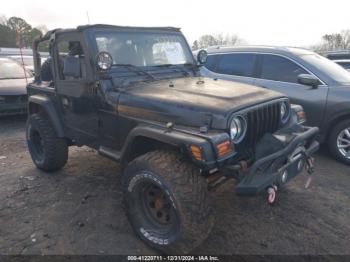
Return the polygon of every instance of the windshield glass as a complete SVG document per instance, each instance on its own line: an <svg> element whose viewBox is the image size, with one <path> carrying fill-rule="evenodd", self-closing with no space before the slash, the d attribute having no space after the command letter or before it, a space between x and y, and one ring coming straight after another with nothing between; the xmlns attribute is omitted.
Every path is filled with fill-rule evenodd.
<svg viewBox="0 0 350 262"><path fill-rule="evenodd" d="M97 32L95 35L97 46L99 52L104 51L110 53L113 58L113 64L127 64L135 66L158 66L171 64L176 65L193 63L193 58L191 53L183 36L178 34L166 33L136 32Z"/></svg>
<svg viewBox="0 0 350 262"><path fill-rule="evenodd" d="M0 79L10 79L21 78L25 78L23 68L17 63L9 59L0 59Z"/></svg>
<svg viewBox="0 0 350 262"><path fill-rule="evenodd" d="M330 60L322 56L315 54L309 54L305 55L301 55L301 58L307 62L311 64L330 77L334 80L339 83L350 83L350 76L349 72L344 69L344 68Z"/></svg>

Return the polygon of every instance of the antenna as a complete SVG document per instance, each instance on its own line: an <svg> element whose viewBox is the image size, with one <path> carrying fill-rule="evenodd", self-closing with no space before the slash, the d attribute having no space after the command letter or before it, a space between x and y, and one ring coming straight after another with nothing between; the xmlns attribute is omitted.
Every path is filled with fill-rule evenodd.
<svg viewBox="0 0 350 262"><path fill-rule="evenodd" d="M88 23L89 24L90 24L90 20L88 11L86 12Z"/></svg>
<svg viewBox="0 0 350 262"><path fill-rule="evenodd" d="M25 66L23 57L22 46L22 39L21 34L18 29L17 31L16 29L16 41L19 48L21 60L21 63L23 70L26 82L27 85L28 83L28 82Z"/></svg>

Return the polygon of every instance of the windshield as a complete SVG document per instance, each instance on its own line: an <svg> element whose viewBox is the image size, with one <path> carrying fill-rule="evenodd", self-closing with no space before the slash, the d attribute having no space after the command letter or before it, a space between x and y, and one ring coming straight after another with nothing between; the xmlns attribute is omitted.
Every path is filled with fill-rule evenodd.
<svg viewBox="0 0 350 262"><path fill-rule="evenodd" d="M0 79L8 79L25 78L23 68L17 63L9 59L0 59Z"/></svg>
<svg viewBox="0 0 350 262"><path fill-rule="evenodd" d="M300 57L307 62L311 64L334 80L339 83L350 83L350 76L349 72L344 69L344 68L330 60L322 56L315 54L308 54L306 55L301 55Z"/></svg>
<svg viewBox="0 0 350 262"><path fill-rule="evenodd" d="M178 34L166 33L136 32L97 32L95 35L97 46L99 52L104 51L110 53L113 59L113 64L126 64L136 66L154 66L169 65L192 64L194 63L192 55L183 36Z"/></svg>

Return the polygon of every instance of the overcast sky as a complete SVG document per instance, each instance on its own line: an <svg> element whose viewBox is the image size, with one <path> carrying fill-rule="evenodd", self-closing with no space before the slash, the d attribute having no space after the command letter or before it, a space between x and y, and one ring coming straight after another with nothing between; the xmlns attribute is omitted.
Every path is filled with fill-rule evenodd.
<svg viewBox="0 0 350 262"><path fill-rule="evenodd" d="M90 23L105 23L117 25L144 26L170 26L181 27L186 37L191 43L201 35L208 33L234 33L244 39L250 44L284 45L295 46L306 46L318 43L323 34L337 32L346 29L350 29L350 21L349 17L350 5L350 0L326 0L322 1L302 0L215 0L208 1L190 0L105 0L101 1L95 0L91 1L75 0L32 0L28 1L22 0L1 0L0 15L21 17L34 26L45 24L50 29L72 27L83 24L87 24L87 11L90 18Z"/></svg>

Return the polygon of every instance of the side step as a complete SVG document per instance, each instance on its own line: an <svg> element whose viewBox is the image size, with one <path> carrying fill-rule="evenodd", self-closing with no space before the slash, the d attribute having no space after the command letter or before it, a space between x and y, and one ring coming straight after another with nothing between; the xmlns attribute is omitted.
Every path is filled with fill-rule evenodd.
<svg viewBox="0 0 350 262"><path fill-rule="evenodd" d="M111 159L119 162L121 157L121 152L119 151L117 151L113 149L102 146L101 145L98 151L99 153L100 154L107 157Z"/></svg>

